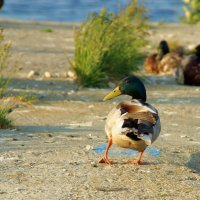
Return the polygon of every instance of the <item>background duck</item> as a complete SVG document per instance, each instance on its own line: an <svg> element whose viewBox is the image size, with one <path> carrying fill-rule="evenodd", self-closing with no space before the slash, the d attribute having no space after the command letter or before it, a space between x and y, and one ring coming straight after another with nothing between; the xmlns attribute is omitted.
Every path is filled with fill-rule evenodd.
<svg viewBox="0 0 200 200"><path fill-rule="evenodd" d="M167 41L163 40L159 43L159 45L157 49L157 53L152 54L145 59L144 63L144 67L145 71L149 73L162 74L173 74L175 70L180 64L182 59L183 53L183 49L181 48L179 48L170 52L170 49L168 44Z"/></svg>
<svg viewBox="0 0 200 200"><path fill-rule="evenodd" d="M0 10L2 8L4 4L4 0L0 0Z"/></svg>
<svg viewBox="0 0 200 200"><path fill-rule="evenodd" d="M108 137L108 142L107 147L103 158L98 162L103 163L111 164L113 162L108 159L108 151L112 144L116 144L121 147L135 150L139 151L138 158L135 160L130 161L130 163L135 164L142 164L141 158L143 153L147 146L151 144L156 140L160 133L161 128L160 123L160 119L157 110L153 106L146 102L146 90L144 85L141 80L134 76L130 76L122 80L119 84L114 90L104 97L104 101L111 99L120 95L128 95L132 97L132 99L128 101L124 101L120 103L115 107L111 111L108 115L106 122L105 129L106 133Z"/></svg>
<svg viewBox="0 0 200 200"><path fill-rule="evenodd" d="M200 85L200 45L199 45L195 47L195 53L187 56L182 60L181 65L177 68L176 75L176 81L181 84L192 85Z"/></svg>

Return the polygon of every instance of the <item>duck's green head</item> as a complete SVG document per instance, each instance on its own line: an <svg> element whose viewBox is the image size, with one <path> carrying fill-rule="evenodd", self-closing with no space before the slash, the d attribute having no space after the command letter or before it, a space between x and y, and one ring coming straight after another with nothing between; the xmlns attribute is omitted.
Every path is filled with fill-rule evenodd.
<svg viewBox="0 0 200 200"><path fill-rule="evenodd" d="M103 101L109 100L120 95L128 95L132 97L134 99L142 100L144 103L146 100L146 90L144 85L140 79L135 76L130 76L122 80L114 90L104 97Z"/></svg>

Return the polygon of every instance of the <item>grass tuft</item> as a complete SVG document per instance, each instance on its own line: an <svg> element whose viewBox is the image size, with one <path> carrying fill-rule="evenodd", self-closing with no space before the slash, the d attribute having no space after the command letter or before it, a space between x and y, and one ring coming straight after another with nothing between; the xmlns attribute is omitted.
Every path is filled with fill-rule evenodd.
<svg viewBox="0 0 200 200"><path fill-rule="evenodd" d="M7 88L9 80L10 79L4 78L5 77L3 75L4 71L7 67L7 58L8 58L10 54L10 50L11 44L10 42L5 42L5 38L3 32L3 31L4 30L0 29L0 97L2 97L4 93Z"/></svg>
<svg viewBox="0 0 200 200"><path fill-rule="evenodd" d="M42 29L41 31L47 33L52 33L53 31L53 29L49 28L44 28L46 29Z"/></svg>
<svg viewBox="0 0 200 200"><path fill-rule="evenodd" d="M13 127L12 122L8 117L8 114L10 109L6 108L0 108L0 127L1 129L12 128Z"/></svg>
<svg viewBox="0 0 200 200"><path fill-rule="evenodd" d="M24 92L20 92L16 97L15 95L15 99L19 101L20 102L30 104L30 105L37 102L38 100L36 96L31 94L31 93Z"/></svg>
<svg viewBox="0 0 200 200"><path fill-rule="evenodd" d="M75 46L74 62L70 62L77 76L77 80L78 84L87 87L106 87L109 81L117 80L138 70L138 66L143 62L144 54L140 50L147 42L146 38L148 26L146 22L145 10L143 6L139 6L137 0L132 0L124 10L119 10L118 14L110 13L104 7L99 14L93 13L89 15L85 22L83 22L78 30L75 30L74 36Z"/></svg>

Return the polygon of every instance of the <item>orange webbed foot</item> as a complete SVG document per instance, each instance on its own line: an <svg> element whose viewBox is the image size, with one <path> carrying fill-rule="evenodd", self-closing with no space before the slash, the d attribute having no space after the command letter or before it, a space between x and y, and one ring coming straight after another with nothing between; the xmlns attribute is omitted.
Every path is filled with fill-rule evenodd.
<svg viewBox="0 0 200 200"><path fill-rule="evenodd" d="M140 151L139 150L138 158L136 160L132 160L128 162L131 164L140 165L144 165L144 162L142 161L141 160L142 155L144 151L144 150Z"/></svg>
<svg viewBox="0 0 200 200"><path fill-rule="evenodd" d="M109 158L104 157L98 162L100 163L113 164L113 161L108 159Z"/></svg>
<svg viewBox="0 0 200 200"><path fill-rule="evenodd" d="M144 165L145 163L143 161L139 160L132 160L128 162L129 164L140 165Z"/></svg>

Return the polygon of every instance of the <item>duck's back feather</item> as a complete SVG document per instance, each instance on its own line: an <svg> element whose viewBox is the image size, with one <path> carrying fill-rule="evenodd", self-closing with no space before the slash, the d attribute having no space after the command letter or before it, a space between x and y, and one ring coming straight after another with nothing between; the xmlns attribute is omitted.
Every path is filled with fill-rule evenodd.
<svg viewBox="0 0 200 200"><path fill-rule="evenodd" d="M152 54L147 57L146 58L144 61L144 68L146 72L151 73L158 73L158 66L157 68L158 62L156 58L157 56L156 52L155 54Z"/></svg>
<svg viewBox="0 0 200 200"><path fill-rule="evenodd" d="M106 122L106 126L105 129L108 136L113 138L117 137L118 138L122 136L128 140L132 141L132 148L137 145L138 141L140 141L140 149L142 143L146 148L147 144L148 143L149 144L153 142L158 136L160 131L160 123L158 123L159 118L157 110L152 106L150 104L141 102L137 100L132 100L130 101L125 101L117 105L109 114ZM123 145L117 144L124 147L127 145ZM124 143L121 140L120 143ZM130 145L129 147L126 148L130 148Z"/></svg>

